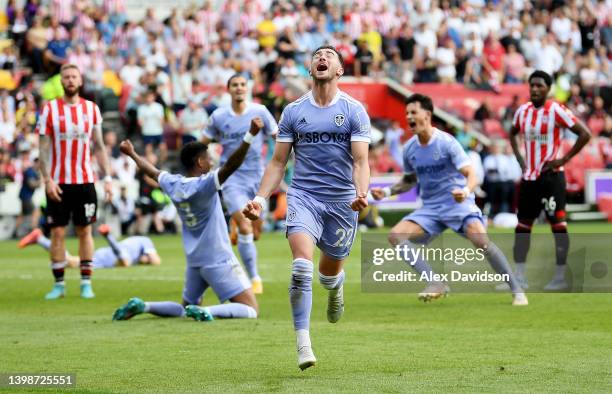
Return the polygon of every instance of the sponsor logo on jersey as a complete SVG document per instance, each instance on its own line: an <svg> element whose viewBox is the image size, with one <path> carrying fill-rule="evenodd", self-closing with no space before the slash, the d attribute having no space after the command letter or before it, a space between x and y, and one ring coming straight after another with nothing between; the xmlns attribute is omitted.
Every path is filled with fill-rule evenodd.
<svg viewBox="0 0 612 394"><path fill-rule="evenodd" d="M444 170L445 164L437 164L433 165L417 166L416 169L418 175L431 174L436 174Z"/></svg>
<svg viewBox="0 0 612 394"><path fill-rule="evenodd" d="M296 133L296 138L294 138L297 143L342 143L349 142L351 138L350 133L341 133L319 132L308 132L306 133Z"/></svg>

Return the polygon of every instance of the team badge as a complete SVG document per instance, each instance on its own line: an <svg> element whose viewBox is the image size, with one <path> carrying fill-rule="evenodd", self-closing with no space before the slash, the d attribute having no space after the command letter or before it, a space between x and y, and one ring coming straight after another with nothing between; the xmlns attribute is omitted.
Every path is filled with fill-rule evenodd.
<svg viewBox="0 0 612 394"><path fill-rule="evenodd" d="M439 150L440 149L436 149L435 151L434 149L433 155L433 159L437 161L438 160L440 159L441 154Z"/></svg>
<svg viewBox="0 0 612 394"><path fill-rule="evenodd" d="M344 124L345 118L345 116L341 114L337 114L334 119L336 126L340 127Z"/></svg>
<svg viewBox="0 0 612 394"><path fill-rule="evenodd" d="M289 211L288 219L287 217L288 221L292 221L294 220L296 216L296 212L295 211L291 211L290 213Z"/></svg>

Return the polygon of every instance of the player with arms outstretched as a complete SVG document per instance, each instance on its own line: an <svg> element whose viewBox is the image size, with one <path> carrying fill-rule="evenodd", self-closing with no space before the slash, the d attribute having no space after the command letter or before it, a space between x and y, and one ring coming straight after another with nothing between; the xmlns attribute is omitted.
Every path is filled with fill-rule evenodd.
<svg viewBox="0 0 612 394"><path fill-rule="evenodd" d="M565 279L566 264L569 247L565 207L566 201L566 184L563 166L583 148L589 141L591 134L588 128L571 113L566 107L551 100L547 100L553 80L551 76L540 70L536 70L529 77L530 101L519 107L514 116L510 137L512 147L515 155L523 171L523 175L519 191L518 214L519 222L515 230L514 256L517 280L526 288L525 264L530 245L530 236L533 223L543 209L554 233L556 257L556 272L554 277L543 289L552 291L567 289L568 285ZM562 129L568 129L579 136L572 148L561 158ZM519 148L518 135L523 135L526 158L523 157Z"/></svg>
<svg viewBox="0 0 612 394"><path fill-rule="evenodd" d="M271 135L275 136L278 131L277 123L266 107L260 104L247 102L248 87L246 78L237 73L228 79L227 88L231 98L231 105L216 109L212 114L207 127L204 132L203 143L207 144L214 140L218 141L223 148L220 166L224 164L228 159L230 155L240 144L244 135L248 132L251 119L258 116L263 122L264 126L261 132L254 138L244 163L223 186L222 193L224 203L233 221L237 222L238 230L238 251L252 283L254 294L261 294L263 290L262 281L257 268L257 250L254 243L254 224L242 214L242 209L247 202L255 197L263 173L264 165L262 157L262 152L265 137ZM260 221L256 226L262 226Z"/></svg>
<svg viewBox="0 0 612 394"><path fill-rule="evenodd" d="M113 320L126 320L140 313L149 313L160 316L171 317L191 317L199 321L209 321L215 318L257 318L258 305L248 280L232 250L218 192L224 183L242 163L247 154L252 140L263 127L263 121L259 118L254 118L251 122L250 131L243 137L243 142L220 169L210 172L212 163L207 151L207 145L200 142L190 142L181 149L180 159L186 170L186 176L160 171L136 153L130 141L123 141L120 146L121 151L132 158L140 169L153 179L158 180L161 188L170 198L177 208L183 224L183 244L187 262L183 295L183 304L168 301L160 302L144 302L139 298L132 298L114 313ZM207 287L212 287L222 304L203 308L198 306Z"/></svg>
<svg viewBox="0 0 612 394"><path fill-rule="evenodd" d="M403 151L404 169L405 174L401 181L390 187L384 188L372 188L371 193L376 200L409 191L418 181L423 207L408 215L392 228L389 238L390 243L394 246L401 244L413 248L428 242L448 228L467 237L476 247L484 250L484 254L497 273L509 275L509 284L513 294L513 305L527 305L528 301L523 291L514 278L507 260L499 248L488 239L481 212L475 203L473 191L478 182L475 172L468 157L457 140L450 135L432 126L431 121L434 110L431 98L420 94L414 94L406 99L406 108L408 124L415 134L406 144ZM448 291L447 284L436 281L430 281L426 288L419 294L419 299L429 301L445 295ZM420 258L410 264L420 274L426 273L431 279L433 270L424 259Z"/></svg>
<svg viewBox="0 0 612 394"><path fill-rule="evenodd" d="M319 282L329 290L327 316L329 322L336 323L344 311L343 288L344 277L343 264L350 251L357 228L358 212L368 206L366 197L369 181L368 148L370 137L370 120L363 106L338 88L338 80L344 70L341 56L332 46L323 46L313 52L310 73L313 79L313 89L286 107L281 118L274 154L265 171L257 196L246 204L244 214L253 221L259 218L269 196L278 186L284 176L286 163L293 147L295 154L295 173L288 191L287 236L293 257L291 282L289 292L297 343L298 365L302 370L314 365L316 360L312 349L309 332L312 295L313 257L315 245L321 250L319 265Z"/></svg>

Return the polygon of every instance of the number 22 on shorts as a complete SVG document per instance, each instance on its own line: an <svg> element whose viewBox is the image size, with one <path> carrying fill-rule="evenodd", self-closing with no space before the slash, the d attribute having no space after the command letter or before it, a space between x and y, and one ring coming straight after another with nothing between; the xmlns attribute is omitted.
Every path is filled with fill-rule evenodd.
<svg viewBox="0 0 612 394"><path fill-rule="evenodd" d="M336 247L348 247L352 241L353 237L354 229L350 228L346 230L342 228L338 228L335 233L335 234L339 236L338 240L331 246ZM346 239L346 243L343 243L345 240Z"/></svg>

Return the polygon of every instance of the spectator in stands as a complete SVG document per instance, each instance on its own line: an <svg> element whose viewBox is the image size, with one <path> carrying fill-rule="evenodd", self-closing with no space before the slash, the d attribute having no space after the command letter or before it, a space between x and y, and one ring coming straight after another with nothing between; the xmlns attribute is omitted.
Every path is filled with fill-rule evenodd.
<svg viewBox="0 0 612 394"><path fill-rule="evenodd" d="M503 60L504 66L504 70L505 78L504 82L509 83L520 83L524 82L525 74L525 68L526 66L524 56L518 52L515 44L511 43L508 46L508 50Z"/></svg>
<svg viewBox="0 0 612 394"><path fill-rule="evenodd" d="M508 161L508 157L504 152L506 144L504 140L495 140L489 147L489 155L486 156L483 162L483 166L485 177L485 190L487 194L487 201L490 205L490 211L489 215L492 219L499 213L511 211L514 192L513 169L511 169Z"/></svg>
<svg viewBox="0 0 612 394"><path fill-rule="evenodd" d="M71 47L71 42L64 38L64 34L60 28L56 28L53 32L53 38L48 42L44 57L46 61L46 69L50 76L58 73L60 67L67 62L68 49Z"/></svg>
<svg viewBox="0 0 612 394"><path fill-rule="evenodd" d="M454 83L456 80L456 70L455 45L452 39L446 38L444 41L444 46L437 49L436 53L437 73L439 82L444 83Z"/></svg>
<svg viewBox="0 0 612 394"><path fill-rule="evenodd" d="M15 180L15 169L11 162L11 158L9 153L2 147L0 145L0 192L4 192L6 189L6 184L7 184Z"/></svg>
<svg viewBox="0 0 612 394"><path fill-rule="evenodd" d="M160 152L160 159L162 162L166 159L167 151L166 144L163 138L165 118L164 109L162 105L155 101L155 92L150 90L145 93L145 98L144 103L138 106L137 117L139 126L140 126L146 152L152 152L155 148L159 148Z"/></svg>
<svg viewBox="0 0 612 394"><path fill-rule="evenodd" d="M179 120L180 124L179 133L182 138L182 143L186 144L190 142L200 140L202 136L202 131L208 123L208 115L197 101L192 98L189 98L187 107L179 114Z"/></svg>
<svg viewBox="0 0 612 394"><path fill-rule="evenodd" d="M120 187L120 193L118 197L113 201L113 205L117 211L120 222L121 230L121 234L124 236L129 234L130 226L134 223L135 219L135 203L134 199L128 196L128 190L126 185L122 184Z"/></svg>
<svg viewBox="0 0 612 394"><path fill-rule="evenodd" d="M375 61L373 52L369 49L368 44L364 39L358 41L358 47L357 51L355 55L355 77L369 76L374 66Z"/></svg>

